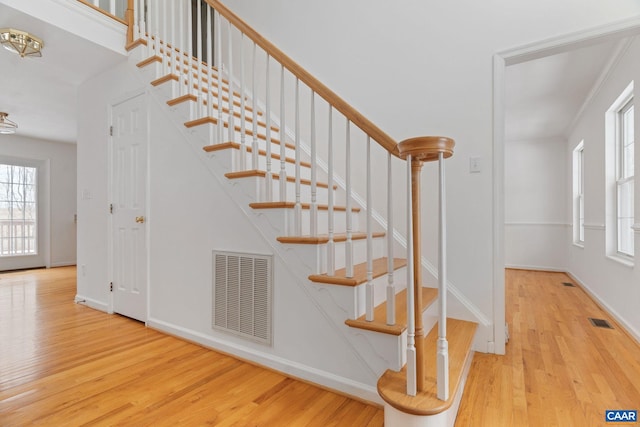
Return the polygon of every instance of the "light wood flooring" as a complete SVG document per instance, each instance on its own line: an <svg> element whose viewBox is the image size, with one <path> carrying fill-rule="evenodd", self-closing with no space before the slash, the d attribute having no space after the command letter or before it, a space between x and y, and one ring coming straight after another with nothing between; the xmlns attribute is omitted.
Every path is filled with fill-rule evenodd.
<svg viewBox="0 0 640 427"><path fill-rule="evenodd" d="M573 282L566 274L515 270L506 270L506 314L511 334L505 356L475 353L456 423L456 427L479 426L553 427L624 425L629 424L605 423L605 409L629 409L640 410L640 345L629 337L579 287L564 287L561 282ZM592 326L587 317L609 320L616 329L602 329Z"/></svg>
<svg viewBox="0 0 640 427"><path fill-rule="evenodd" d="M46 426L201 426L383 426L383 413L380 409L255 366L144 327L141 323L116 315L110 315L73 303L75 292L75 267L0 274L0 427L37 425Z"/></svg>
<svg viewBox="0 0 640 427"><path fill-rule="evenodd" d="M114 425L137 426L382 426L382 410L257 367L146 328L142 324L120 316L107 314L72 303L75 292L75 268L56 269L0 274L0 427L36 425L51 426ZM604 409L640 409L640 346L629 339L614 322L614 330L593 328L586 317L610 319L579 287L564 287L561 282L571 282L565 274L507 270L507 318L512 333L505 357L476 353L455 426L494 427L604 426Z"/></svg>

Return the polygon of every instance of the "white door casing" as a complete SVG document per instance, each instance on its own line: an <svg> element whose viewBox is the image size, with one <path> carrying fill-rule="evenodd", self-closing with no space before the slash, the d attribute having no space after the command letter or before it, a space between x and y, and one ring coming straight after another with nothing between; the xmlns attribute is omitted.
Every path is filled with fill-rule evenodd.
<svg viewBox="0 0 640 427"><path fill-rule="evenodd" d="M141 321L147 321L147 250L146 227L147 158L148 132L146 96L141 94L112 106L112 118L111 201L112 275L113 311Z"/></svg>

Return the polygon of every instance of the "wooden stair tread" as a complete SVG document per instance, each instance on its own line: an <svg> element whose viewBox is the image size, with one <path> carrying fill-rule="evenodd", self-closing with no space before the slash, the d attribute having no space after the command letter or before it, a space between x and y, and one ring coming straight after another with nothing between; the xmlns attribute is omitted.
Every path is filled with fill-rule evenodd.
<svg viewBox="0 0 640 427"><path fill-rule="evenodd" d="M267 172L262 170L254 169L250 169L250 170L234 172L228 172L223 175L229 179L233 179L255 177L263 178L267 176ZM320 188L329 188L329 184L325 182L316 182L316 185ZM300 184L305 185L311 185L311 180L304 178L300 178ZM287 182L296 182L296 177L294 176L287 175ZM271 176L274 179L280 179L280 175L272 171ZM337 184L333 184L333 188L334 190L338 188Z"/></svg>
<svg viewBox="0 0 640 427"><path fill-rule="evenodd" d="M406 289L396 294L396 325L387 325L386 320L386 301L374 308L374 320L370 322L365 320L365 315L361 316L357 319L347 319L345 322L348 326L361 329L394 335L400 335L407 329L407 302ZM422 311L424 312L437 298L438 290L435 288L422 287Z"/></svg>
<svg viewBox="0 0 640 427"><path fill-rule="evenodd" d="M203 149L204 151L209 153L222 150L229 149L235 149L240 150L242 145L236 142L231 141L228 142L204 146ZM300 165L304 167L311 167L310 162L300 161ZM251 144L246 144L246 149L249 154L253 151ZM274 152L280 150L272 150L272 158L280 158L279 154ZM285 146L290 149L295 149L295 146L293 144L285 143ZM272 139L272 144L276 145L280 148L280 141ZM265 156L266 156L266 150L262 149L259 149L259 154ZM291 163L295 163L295 159L287 157L287 161Z"/></svg>
<svg viewBox="0 0 640 427"><path fill-rule="evenodd" d="M216 117L207 116L189 121L184 123L184 127L190 128L207 124L217 125L218 121ZM215 147L223 144L215 144L204 147L205 151L215 151ZM272 136L271 137L271 143L274 144L280 145L280 139ZM253 130L248 126L245 130L245 135L253 136ZM266 141L266 134L257 133L256 136L259 139ZM241 126L234 124L234 130L241 133ZM229 127L229 123L224 120L223 125L226 129ZM296 149L294 145L285 143L288 148ZM279 132L273 132L277 134ZM249 147L249 144L246 146Z"/></svg>
<svg viewBox="0 0 640 427"><path fill-rule="evenodd" d="M344 286L356 286L366 282L367 280L367 263L365 262L355 265L354 264L353 277L346 277L346 268L336 270L334 275L330 276L326 274L314 275L309 275L309 280L317 283L332 284ZM373 278L376 278L388 273L387 263L388 257L384 257L373 260ZM394 258L394 263L393 268L396 270L405 266L406 266L406 259L398 258Z"/></svg>
<svg viewBox="0 0 640 427"><path fill-rule="evenodd" d="M282 243L291 244L326 244L329 240L328 235L324 234L325 235L311 236L288 236L278 237L277 240ZM363 232L354 232L352 235L352 240L359 240L366 239L367 234ZM345 233L336 233L334 236L334 242L345 242L347 238ZM385 237L385 232L375 232L371 234L373 238Z"/></svg>
<svg viewBox="0 0 640 427"><path fill-rule="evenodd" d="M295 208L295 202L287 201L278 201L274 202L258 202L250 203L249 206L254 209L277 209L282 208L287 209L291 209ZM334 206L334 211L342 211L346 212L346 206ZM318 210L328 210L328 205L324 204L317 204ZM301 209L309 210L311 206L310 203L301 203ZM353 207L351 212L359 212L361 208Z"/></svg>
<svg viewBox="0 0 640 427"><path fill-rule="evenodd" d="M437 374L436 358L438 333L437 323L425 338L425 364L424 368L425 382L425 389L414 396L407 396L406 391L406 366L399 372L388 370L382 375L378 382L377 387L379 395L389 404L400 411L416 415L434 415L442 412L451 407L461 382L464 369L468 359L472 354L471 348L477 327L477 323L455 319L447 318L447 338L449 346L449 399L445 401L437 399L437 386L436 382Z"/></svg>
<svg viewBox="0 0 640 427"><path fill-rule="evenodd" d="M192 94L185 94L171 99L165 102L171 107L176 106L185 102L197 102L198 100L196 96ZM241 119L241 112L237 111L233 108L233 114L237 119ZM249 117L245 114L245 120L249 123L253 124L254 117ZM266 128L266 123L258 119L257 124L258 126ZM229 114L230 112L228 107L223 107L222 110L224 114ZM249 108L245 107L246 110L253 116L254 112ZM279 130L275 125L272 126L272 130L279 131ZM213 107L217 112L217 105L213 105ZM204 103L206 106L207 102L205 99ZM259 112L256 114L261 115L261 113Z"/></svg>

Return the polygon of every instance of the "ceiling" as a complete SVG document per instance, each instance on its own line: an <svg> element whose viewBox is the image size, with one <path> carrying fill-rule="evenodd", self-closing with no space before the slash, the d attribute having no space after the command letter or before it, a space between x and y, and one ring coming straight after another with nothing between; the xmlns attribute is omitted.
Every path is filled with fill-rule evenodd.
<svg viewBox="0 0 640 427"><path fill-rule="evenodd" d="M557 137L564 138L568 137L575 119L587 98L612 59L618 53L618 45L624 43L618 40L598 44L510 66L506 68L505 131L506 142L521 141L533 141Z"/></svg>
<svg viewBox="0 0 640 427"><path fill-rule="evenodd" d="M112 64L123 59L121 55L74 35L69 32L39 20L0 3L0 28L14 28L31 33L44 41L43 57L39 58L22 58L0 47L0 66L3 71L0 80L0 110L9 113L9 119L18 123L18 135L63 142L75 143L77 138L76 125L76 90L81 83Z"/></svg>
<svg viewBox="0 0 640 427"><path fill-rule="evenodd" d="M0 65L4 71L0 83L0 110L9 113L9 118L19 124L18 134L41 139L75 143L77 138L76 125L76 92L80 83L123 58L119 54L0 3L0 28L9 27L30 32L44 40L45 45L42 58L21 58L4 49L0 49ZM616 42L609 42L509 66L506 73L506 141L530 141L553 137L565 137L582 105L616 50Z"/></svg>

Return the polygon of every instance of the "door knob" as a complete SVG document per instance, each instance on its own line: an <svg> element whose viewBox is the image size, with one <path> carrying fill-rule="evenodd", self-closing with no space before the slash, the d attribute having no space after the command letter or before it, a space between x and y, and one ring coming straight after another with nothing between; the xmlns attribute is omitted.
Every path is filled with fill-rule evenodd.
<svg viewBox="0 0 640 427"><path fill-rule="evenodd" d="M145 221L145 217L143 216L137 216L135 219L136 223L144 223Z"/></svg>

